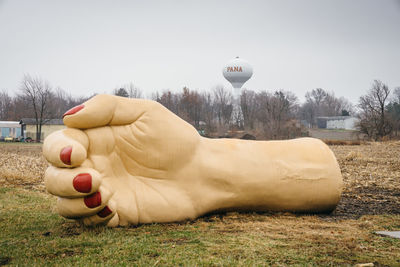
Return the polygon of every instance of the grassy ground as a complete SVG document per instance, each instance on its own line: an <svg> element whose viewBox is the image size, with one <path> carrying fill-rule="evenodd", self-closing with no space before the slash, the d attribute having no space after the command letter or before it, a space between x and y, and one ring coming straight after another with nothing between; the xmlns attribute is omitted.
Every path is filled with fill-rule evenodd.
<svg viewBox="0 0 400 267"><path fill-rule="evenodd" d="M21 265L126 265L152 266L199 265L205 266L262 265L285 266L289 265L308 266L313 265L324 266L353 265L357 263L375 263L375 266L400 266L400 240L379 236L373 233L379 230L400 230L400 212L397 208L400 202L400 171L400 143L374 143L360 146L332 146L341 166L346 185L342 200L337 210L332 215L326 216L295 215L287 213L281 214L232 213L207 216L194 221L170 224L156 224L127 228L84 228L73 221L62 218L55 213L55 198L44 191L42 176L46 165L41 157L40 146L34 145L15 146L0 144L0 264Z"/></svg>

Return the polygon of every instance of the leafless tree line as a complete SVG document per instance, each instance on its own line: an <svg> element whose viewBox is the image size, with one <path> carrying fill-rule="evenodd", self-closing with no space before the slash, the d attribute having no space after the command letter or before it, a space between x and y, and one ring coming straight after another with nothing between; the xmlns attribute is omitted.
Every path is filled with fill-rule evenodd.
<svg viewBox="0 0 400 267"><path fill-rule="evenodd" d="M200 130L204 130L206 135L215 136L229 136L229 132L241 130L263 139L283 139L306 135L304 127L308 128L317 127L317 117L348 116L355 116L359 119L357 125L359 131L365 134L368 138L377 140L386 137L397 136L400 129L400 87L394 89L392 96L389 100L390 92L389 87L379 80L375 80L371 88L366 95L361 96L356 107L344 97L336 97L333 92L329 92L321 88L314 89L306 93L304 103L300 104L297 97L292 92L283 90L254 92L250 90L243 90L240 97L241 114L233 113L234 99L229 89L217 85L211 92L197 92L185 87L182 92L177 93L167 90L163 92L153 94L152 99L159 102L176 114L190 123ZM115 94L129 97L133 95L126 90L122 95L120 88Z"/></svg>
<svg viewBox="0 0 400 267"><path fill-rule="evenodd" d="M376 140L387 137L397 136L400 129L400 87L395 88L390 99L390 95L391 91L388 86L379 80L375 80L371 88L366 95L361 96L358 105L359 110L358 115L359 120L358 125L359 130L370 138Z"/></svg>
<svg viewBox="0 0 400 267"><path fill-rule="evenodd" d="M184 88L183 92L175 93L168 91L153 94L152 99L161 103L176 114L191 123L197 128L204 128L208 134L221 136L226 135L231 130L241 130L262 139L274 139L291 138L303 135L306 135L306 125L312 127L316 125L316 118L322 116L328 116L349 115L354 112L354 108L350 102L344 98L337 98L333 93L320 89L314 89L306 94L306 103L300 104L296 95L289 91L281 90L277 90L273 92L266 91L256 92L249 90L243 90L240 97L241 115L233 114L233 97L229 90L221 86L217 86L210 92L204 92L202 93Z"/></svg>
<svg viewBox="0 0 400 267"><path fill-rule="evenodd" d="M206 135L215 137L230 136L235 132L245 132L259 138L266 138L270 139L287 138L293 137L301 135L301 128L296 119L296 115L299 108L297 97L293 93L284 91L277 91L273 93L265 91L257 93L250 90L243 90L240 99L241 114L234 114L233 109L234 99L230 91L222 86L217 86L210 92L202 92L192 91L185 87L182 92L178 93L167 91L153 94L152 99L159 102L176 114L190 123Z"/></svg>
<svg viewBox="0 0 400 267"><path fill-rule="evenodd" d="M68 93L60 88L54 88L46 81L42 79L28 75L24 75L19 92L14 96L10 96L6 91L0 92L0 120L13 121L18 121L24 118L34 118L36 125L36 140L40 141L42 125L46 124L50 119L61 118L63 113L67 110L87 100L89 98L81 97L73 97Z"/></svg>
<svg viewBox="0 0 400 267"><path fill-rule="evenodd" d="M362 96L356 108L346 99L342 97L336 97L333 92L328 92L320 88L314 89L306 93L304 103L299 103L298 98L292 92L283 90L254 92L250 90L243 90L239 100L241 110L240 114L234 113L234 99L230 90L222 86L216 86L212 91L200 92L185 87L181 92L173 92L169 90L153 93L152 99L159 102L198 129L202 134L215 137L228 136L234 136L234 133L245 133L250 134L260 139L283 139L306 135L306 127L316 127L318 117L327 116L353 115L359 118L358 129L372 139L377 139L398 133L400 129L400 88L395 88L391 99L389 87L380 81L374 81L373 85L366 95ZM19 120L23 118L34 118L36 122L38 141L41 133L41 128L49 119L60 118L65 111L85 101L91 97L75 97L60 88L54 88L46 81L26 74L23 78L19 92L14 97L5 92L0 92L0 120ZM133 84L131 83L115 87L113 94L124 97L143 98L143 92Z"/></svg>
<svg viewBox="0 0 400 267"><path fill-rule="evenodd" d="M354 115L354 109L352 104L348 100L343 97L337 98L333 92L328 92L320 88L316 88L306 93L305 97L306 101L302 106L300 110L300 118L306 122L312 127L317 126L317 117L343 116Z"/></svg>

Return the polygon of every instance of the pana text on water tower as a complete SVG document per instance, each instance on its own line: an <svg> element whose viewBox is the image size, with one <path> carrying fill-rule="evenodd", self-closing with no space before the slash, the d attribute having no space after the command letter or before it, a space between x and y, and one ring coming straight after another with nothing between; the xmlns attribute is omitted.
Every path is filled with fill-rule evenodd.
<svg viewBox="0 0 400 267"><path fill-rule="evenodd" d="M242 68L240 65L239 67L237 66L232 67L228 66L227 68L227 72L243 72L242 69Z"/></svg>

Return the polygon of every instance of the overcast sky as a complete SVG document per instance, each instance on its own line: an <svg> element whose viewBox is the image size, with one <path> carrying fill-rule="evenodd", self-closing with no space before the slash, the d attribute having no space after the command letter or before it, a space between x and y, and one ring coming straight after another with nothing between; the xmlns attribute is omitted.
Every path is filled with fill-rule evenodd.
<svg viewBox="0 0 400 267"><path fill-rule="evenodd" d="M391 0L328 0L224 1L182 1L64 0L0 0L0 89L13 93L19 89L22 78L25 73L48 80L54 87L58 86L77 96L95 93L111 93L112 89L122 84L132 82L148 96L153 92L168 89L179 92L184 86L199 90L210 90L220 84L231 87L222 75L222 68L228 61L237 56L244 58L253 66L254 75L243 87L256 91L281 89L293 91L302 101L305 92L318 87L335 92L336 96L344 96L354 103L369 89L374 79L380 79L392 88L400 86L400 2Z"/></svg>

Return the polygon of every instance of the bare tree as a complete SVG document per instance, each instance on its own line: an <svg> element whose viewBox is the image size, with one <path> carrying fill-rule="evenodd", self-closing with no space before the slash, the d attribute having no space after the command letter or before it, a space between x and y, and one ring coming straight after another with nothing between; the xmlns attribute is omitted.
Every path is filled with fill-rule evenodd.
<svg viewBox="0 0 400 267"><path fill-rule="evenodd" d="M130 83L126 85L126 88L129 94L129 97L132 98L143 98L143 93L140 88L136 87L133 83Z"/></svg>
<svg viewBox="0 0 400 267"><path fill-rule="evenodd" d="M396 87L393 91L391 102L393 102L400 103L400 87Z"/></svg>
<svg viewBox="0 0 400 267"><path fill-rule="evenodd" d="M113 94L115 95L132 98L143 98L143 94L142 91L131 82L132 83L125 84L114 89Z"/></svg>
<svg viewBox="0 0 400 267"><path fill-rule="evenodd" d="M206 92L202 94L203 109L203 118L206 124L207 133L209 134L211 132L215 130L214 117L215 119L215 109L214 100L212 94L208 92Z"/></svg>
<svg viewBox="0 0 400 267"><path fill-rule="evenodd" d="M390 134L393 128L391 123L387 116L386 106L390 90L387 85L378 80L375 80L372 87L366 95L360 97L358 106L360 110L359 115L359 122L358 126L360 131L366 134L370 137L376 140L380 138Z"/></svg>
<svg viewBox="0 0 400 267"><path fill-rule="evenodd" d="M293 120L294 120L296 111L298 110L297 97L293 93L281 90L276 91L272 94L268 92L262 92L257 96L259 104L258 103L259 109L258 115L257 117L259 122L261 122L263 126L265 137L274 139L289 138L290 132L289 125L291 129L293 125L288 123Z"/></svg>
<svg viewBox="0 0 400 267"><path fill-rule="evenodd" d="M0 120L10 120L12 107L13 105L13 100L8 94L6 91L2 91L1 93L0 91Z"/></svg>
<svg viewBox="0 0 400 267"><path fill-rule="evenodd" d="M340 115L344 115L342 116L349 115L354 116L355 114L355 112L353 104L347 99L343 97L339 97L341 98L338 98L338 104L340 108L337 110L340 110Z"/></svg>
<svg viewBox="0 0 400 267"><path fill-rule="evenodd" d="M316 125L317 117L322 116L333 116L348 115L354 113L352 104L344 97L337 98L333 92L327 92L321 88L317 88L305 94L306 99L305 103L301 106L300 111L300 119L306 120L311 126Z"/></svg>
<svg viewBox="0 0 400 267"><path fill-rule="evenodd" d="M322 115L322 109L323 103L328 94L326 91L320 88L316 88L311 91L306 93L305 97L306 101L303 105L302 112L300 113L304 115L303 119L307 120L311 125L312 126L316 125L316 119L317 117Z"/></svg>
<svg viewBox="0 0 400 267"><path fill-rule="evenodd" d="M243 116L244 124L244 128L246 129L253 130L255 126L256 116L257 110L258 108L256 95L254 91L248 90L243 90L241 96L240 100L240 104Z"/></svg>
<svg viewBox="0 0 400 267"><path fill-rule="evenodd" d="M395 135L398 136L400 129L400 87L398 87L393 90L393 92L390 103L387 106L387 108L388 116L393 126L393 130L395 131Z"/></svg>
<svg viewBox="0 0 400 267"><path fill-rule="evenodd" d="M326 91L321 88L315 88L317 89L313 89L311 92L307 92L305 96L308 101L315 103L316 107L320 107L323 103L328 94Z"/></svg>
<svg viewBox="0 0 400 267"><path fill-rule="evenodd" d="M202 116L202 112L203 104L202 99L199 93L195 91L191 91L188 87L184 87L180 98L180 102L181 110L184 114L187 119L187 121L193 125L198 129L199 128L199 124Z"/></svg>
<svg viewBox="0 0 400 267"><path fill-rule="evenodd" d="M40 142L41 136L42 125L45 124L48 119L50 119L49 112L50 101L52 97L52 90L48 82L38 78L34 78L29 75L24 75L22 82L21 89L22 95L28 102L32 110L36 125L36 138L37 142Z"/></svg>
<svg viewBox="0 0 400 267"><path fill-rule="evenodd" d="M180 96L177 94L175 94L169 90L165 91L160 95L157 91L155 94L154 93L152 99L160 103L171 111L175 113L177 115L181 117L180 108L180 104L179 106L180 100Z"/></svg>
<svg viewBox="0 0 400 267"><path fill-rule="evenodd" d="M49 105L48 108L52 118L61 118L64 113L69 109L73 107L75 105L70 105L71 100L72 98L70 94L69 94L61 88L57 87L52 94L51 101L49 101Z"/></svg>
<svg viewBox="0 0 400 267"><path fill-rule="evenodd" d="M233 106L232 107L233 101L233 95L222 86L216 86L213 91L216 109L216 113L220 129L220 131L225 131L231 120L231 118Z"/></svg>

